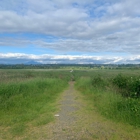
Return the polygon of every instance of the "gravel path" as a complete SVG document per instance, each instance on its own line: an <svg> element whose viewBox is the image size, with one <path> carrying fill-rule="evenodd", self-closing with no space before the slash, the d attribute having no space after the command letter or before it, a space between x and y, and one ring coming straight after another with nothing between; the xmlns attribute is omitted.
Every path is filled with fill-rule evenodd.
<svg viewBox="0 0 140 140"><path fill-rule="evenodd" d="M83 96L76 91L75 91L73 82L70 82L69 87L63 94L62 99L59 100L60 110L55 114L54 114L56 118L56 121L47 125L46 127L47 135L47 140L98 140L138 140L136 136L140 134L139 130L134 133L133 128L129 127L128 130L125 130L127 126L120 125L105 119L98 114L93 106L94 105L87 105L87 102L83 100Z"/></svg>
<svg viewBox="0 0 140 140"><path fill-rule="evenodd" d="M60 106L60 110L57 114L56 112L56 123L49 126L50 130L52 130L49 134L50 140L70 140L75 139L77 134L75 132L76 127L76 123L78 120L78 118L76 114L75 114L78 109L80 108L80 104L78 103L76 99L78 97L74 94L75 92L74 88L74 84L75 83L71 82L68 90L65 91L63 95L62 100L59 102Z"/></svg>

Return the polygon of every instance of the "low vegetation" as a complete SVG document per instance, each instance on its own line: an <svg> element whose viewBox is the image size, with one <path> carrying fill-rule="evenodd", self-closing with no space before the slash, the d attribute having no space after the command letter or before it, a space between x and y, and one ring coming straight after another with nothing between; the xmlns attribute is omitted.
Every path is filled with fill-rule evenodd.
<svg viewBox="0 0 140 140"><path fill-rule="evenodd" d="M93 102L93 103L96 107L98 112L99 112L106 117L115 121L120 121L124 123L128 123L136 127L140 127L140 76L138 72L137 75L132 75L134 74L130 72L127 76L124 73L118 74L118 70L113 74L111 70L110 72L106 72L105 76L104 74L104 71L96 72L94 74L90 74L90 73L83 77L79 77L79 78L76 83L76 88L84 94L86 98L87 98Z"/></svg>
<svg viewBox="0 0 140 140"><path fill-rule="evenodd" d="M119 91L123 96L128 97L135 98L139 98L140 96L140 76L135 77L133 76L127 76L120 74L118 74L114 79L113 77L113 81L112 81L114 85L116 85L119 90Z"/></svg>
<svg viewBox="0 0 140 140"><path fill-rule="evenodd" d="M0 122L1 130L3 131L2 136L4 140L6 138L8 134L12 137L14 137L25 134L28 129L29 132L30 128L36 127L47 124L48 123L53 120L53 112L56 111L56 105L54 104L60 93L67 87L70 76L69 76L68 72L63 72L63 76L62 77L62 72L56 71L58 72L53 72L47 71L49 72L41 71L13 71L7 70L9 71L0 71L1 72L0 87Z"/></svg>
<svg viewBox="0 0 140 140"><path fill-rule="evenodd" d="M6 69L4 70L0 70L0 127L2 134L2 139L16 139L17 137L21 137L34 128L39 127L53 121L54 117L53 113L57 110L56 104L56 100L65 88L67 87L70 80L75 81L75 86L85 97L88 100L93 104L98 112L107 118L120 122L129 124L139 128L140 126L140 70L129 70L123 69L119 70L115 69L114 70L110 69L86 70L75 70L71 72L68 70L44 70L40 69L36 70L31 69L29 70L16 69L14 70Z"/></svg>

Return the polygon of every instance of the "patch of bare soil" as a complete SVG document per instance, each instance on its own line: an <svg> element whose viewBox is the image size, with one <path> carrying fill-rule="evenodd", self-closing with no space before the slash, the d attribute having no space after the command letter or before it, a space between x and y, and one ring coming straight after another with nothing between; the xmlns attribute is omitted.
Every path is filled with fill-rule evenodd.
<svg viewBox="0 0 140 140"><path fill-rule="evenodd" d="M56 118L55 122L51 123L46 126L45 127L46 134L47 138L42 138L43 140L47 139L48 140L139 140L140 138L140 133L139 129L135 129L131 126L127 126L123 124L117 123L115 123L106 119L99 115L93 106L93 105L86 101L82 95L77 92L74 88L74 83L70 81L69 87L63 94L58 104L60 106L60 110L54 114Z"/></svg>

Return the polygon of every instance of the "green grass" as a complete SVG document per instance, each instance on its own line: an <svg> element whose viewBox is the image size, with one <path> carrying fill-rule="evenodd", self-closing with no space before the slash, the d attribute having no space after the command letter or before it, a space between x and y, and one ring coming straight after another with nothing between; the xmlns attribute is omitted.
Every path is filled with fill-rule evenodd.
<svg viewBox="0 0 140 140"><path fill-rule="evenodd" d="M92 71L93 72L92 74L90 73L85 76L81 75L81 78L79 75L79 77L76 82L76 88L84 94L86 99L89 100L91 100L93 104L96 108L98 112L99 112L104 116L115 121L121 122L123 123L127 123L134 126L139 127L140 127L140 98L134 98L130 96L122 96L122 94L118 88L111 82L113 81L112 79L117 76L120 72L116 71L112 71L104 73L104 71L100 71L96 72ZM124 76L127 72L127 77L136 76L132 71L126 71L124 72L123 73ZM137 85L137 81L132 83L136 83ZM139 73L136 75L139 76ZM80 71L79 74L80 75Z"/></svg>
<svg viewBox="0 0 140 140"><path fill-rule="evenodd" d="M14 70L10 71L8 70L7 72L3 71L1 77L5 76L5 78L3 82L0 83L0 124L1 128L3 137L7 134L12 135L10 136L14 137L26 134L26 131L33 127L36 127L44 125L52 121L53 121L54 117L54 110L55 112L57 108L55 104L55 103L58 98L60 93L68 86L68 82L70 78L70 77L69 73L65 71L63 72L50 72L42 71L44 72L34 71L20 71Z"/></svg>
<svg viewBox="0 0 140 140"><path fill-rule="evenodd" d="M69 72L69 70L17 70L0 70L0 128L2 139L13 139L23 136L30 131L46 124L54 120L54 113L57 109L56 105L56 101L62 92L68 85L68 81L72 80L76 81L76 88L84 94L86 99L91 101L98 111L104 116L115 121L120 121L124 123L128 123L134 126L140 127L140 99L138 98L124 97L120 91L117 86L112 83L114 77L121 73L122 75L126 75L130 77L139 76L140 72L137 70L83 70L76 70L72 73ZM133 86L133 84L130 85Z"/></svg>
<svg viewBox="0 0 140 140"><path fill-rule="evenodd" d="M71 76L71 74L68 69L67 71L65 70L30 70L26 69L28 70L24 69L26 70L20 69L18 70L14 69L16 70L10 69L12 70L8 69L4 69L6 70L0 70L0 83L16 82L22 81L35 78L57 78L67 80L69 80Z"/></svg>

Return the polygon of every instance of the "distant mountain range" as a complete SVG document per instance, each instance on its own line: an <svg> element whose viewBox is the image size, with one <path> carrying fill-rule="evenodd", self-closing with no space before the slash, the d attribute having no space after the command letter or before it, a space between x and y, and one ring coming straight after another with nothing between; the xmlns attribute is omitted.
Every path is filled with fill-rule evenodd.
<svg viewBox="0 0 140 140"><path fill-rule="evenodd" d="M26 63L23 64L29 65L34 64L35 65L42 64L36 61L30 60L32 61L29 61Z"/></svg>
<svg viewBox="0 0 140 140"><path fill-rule="evenodd" d="M0 64L23 64L27 65L34 64L42 64L34 60L22 59L0 59Z"/></svg>

